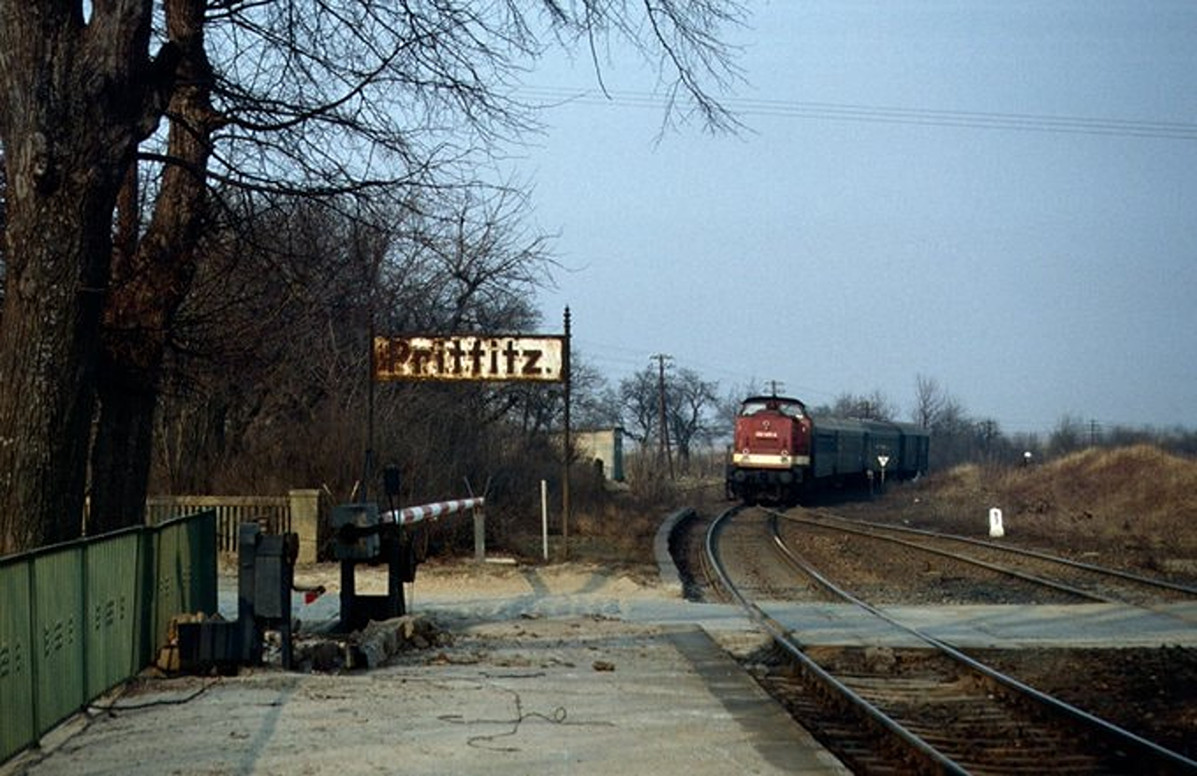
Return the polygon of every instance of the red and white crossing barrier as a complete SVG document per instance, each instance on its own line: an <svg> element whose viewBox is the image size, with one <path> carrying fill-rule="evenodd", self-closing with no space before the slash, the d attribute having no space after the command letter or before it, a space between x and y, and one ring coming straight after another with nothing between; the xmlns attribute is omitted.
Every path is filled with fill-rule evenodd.
<svg viewBox="0 0 1197 776"><path fill-rule="evenodd" d="M410 525L425 520L435 520L440 517L476 509L484 508L485 498L475 498L454 500L404 508L399 510L389 510L380 516L380 522L402 525Z"/></svg>

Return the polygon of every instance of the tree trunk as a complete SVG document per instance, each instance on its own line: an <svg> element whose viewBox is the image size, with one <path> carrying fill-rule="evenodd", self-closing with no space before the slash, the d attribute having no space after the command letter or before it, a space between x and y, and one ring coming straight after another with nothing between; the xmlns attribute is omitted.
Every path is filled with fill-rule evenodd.
<svg viewBox="0 0 1197 776"><path fill-rule="evenodd" d="M93 403L93 381L101 299L109 249L106 243L109 218L103 215L104 201L94 202L97 191L76 185L63 185L48 196L10 191L6 246L8 272L3 326L0 330L0 490L0 555L74 538L81 532L84 497L84 469ZM38 173L17 156L9 164L10 181L25 187ZM93 204L80 208L77 203L91 200Z"/></svg>
<svg viewBox="0 0 1197 776"><path fill-rule="evenodd" d="M204 0L169 0L166 4L167 33L179 54L178 85L169 104L168 158L151 223L134 250L127 241L114 253L113 280L104 315L104 332L98 384L100 412L92 458L92 504L88 531L104 532L142 523L153 448L153 425L163 361L172 322L194 278L196 245L206 217L205 173L210 152L209 137L218 120L210 107L211 71L203 46ZM128 234L132 215L122 206L122 232ZM135 180L129 180L125 190L135 190ZM136 197L130 196L130 207L135 207Z"/></svg>
<svg viewBox="0 0 1197 776"><path fill-rule="evenodd" d="M140 387L131 387L129 382L114 379L109 364L100 392L102 407L97 424L95 442L92 452L92 487L88 526L89 533L102 533L143 522L147 483L151 459L149 453L153 437L153 416L157 392Z"/></svg>
<svg viewBox="0 0 1197 776"><path fill-rule="evenodd" d="M92 20L83 25L77 5L51 0L0 2L0 132L7 168L6 290L0 340L0 555L72 538L81 533L87 452L93 409L100 318L110 265L112 216L118 188L140 139L153 130L159 71L148 62L151 1L94 4Z"/></svg>

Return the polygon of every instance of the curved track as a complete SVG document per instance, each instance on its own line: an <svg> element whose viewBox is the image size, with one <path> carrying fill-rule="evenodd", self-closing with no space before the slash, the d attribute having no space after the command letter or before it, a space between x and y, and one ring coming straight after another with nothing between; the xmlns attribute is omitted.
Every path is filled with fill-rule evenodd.
<svg viewBox="0 0 1197 776"><path fill-rule="evenodd" d="M769 635L792 663L792 677L774 690L794 706L818 706L802 716L817 721L815 730L856 772L873 773L900 772L968 773L1197 773L1197 763L1034 689L971 658L947 644L905 626L836 585L786 547L777 528L777 516L753 509L737 522L735 508L715 519L707 531L705 561L712 575ZM772 598L786 585L808 591L812 585L910 633L926 645L924 650L804 650L783 625L768 615L757 602ZM749 563L733 573L724 561L722 550L732 544L756 542L760 556L762 522L771 524L772 544L805 581L786 581L774 565Z"/></svg>

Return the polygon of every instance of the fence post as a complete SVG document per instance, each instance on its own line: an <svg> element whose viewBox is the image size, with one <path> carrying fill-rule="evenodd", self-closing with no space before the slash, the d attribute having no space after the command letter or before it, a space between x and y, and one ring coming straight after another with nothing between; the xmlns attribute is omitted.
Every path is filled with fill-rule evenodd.
<svg viewBox="0 0 1197 776"><path fill-rule="evenodd" d="M319 499L320 491L315 489L296 489L288 492L291 517L291 530L298 534L299 548L297 564L315 563L317 559L319 528Z"/></svg>

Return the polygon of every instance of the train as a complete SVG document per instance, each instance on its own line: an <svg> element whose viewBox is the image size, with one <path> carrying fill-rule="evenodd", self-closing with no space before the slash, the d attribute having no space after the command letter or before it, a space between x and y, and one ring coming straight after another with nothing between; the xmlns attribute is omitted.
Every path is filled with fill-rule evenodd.
<svg viewBox="0 0 1197 776"><path fill-rule="evenodd" d="M929 430L914 424L875 420L812 417L801 400L782 396L750 396L741 402L735 421L734 438L726 468L726 496L748 504L767 503L794 505L823 486L881 486L888 479L910 479L927 472L930 440Z"/></svg>

